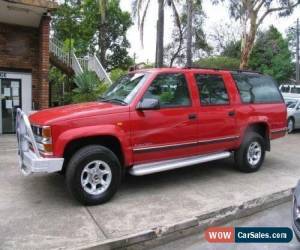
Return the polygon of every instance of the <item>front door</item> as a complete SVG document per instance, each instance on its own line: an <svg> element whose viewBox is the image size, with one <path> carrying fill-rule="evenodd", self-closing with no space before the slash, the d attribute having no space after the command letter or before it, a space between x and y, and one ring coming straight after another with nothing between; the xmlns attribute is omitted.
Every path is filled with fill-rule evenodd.
<svg viewBox="0 0 300 250"><path fill-rule="evenodd" d="M0 100L1 98L0 107L1 111L0 114L1 114L0 121L2 124L2 133L15 133L15 123L16 109L20 107L21 107L21 80L11 79L0 79Z"/></svg>
<svg viewBox="0 0 300 250"><path fill-rule="evenodd" d="M197 154L198 122L195 105L192 102L191 93L184 74L178 73L164 73L157 76L150 85L143 98L156 99L160 101L160 109L154 110L135 110L131 111L131 118L133 126L132 133L132 140L134 160L134 164L141 163L178 158L187 156Z"/></svg>

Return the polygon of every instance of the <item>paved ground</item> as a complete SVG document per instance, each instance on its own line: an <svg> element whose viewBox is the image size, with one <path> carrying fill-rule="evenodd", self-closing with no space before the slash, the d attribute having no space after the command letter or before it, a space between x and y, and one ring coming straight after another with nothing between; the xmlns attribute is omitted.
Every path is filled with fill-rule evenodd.
<svg viewBox="0 0 300 250"><path fill-rule="evenodd" d="M300 175L299 161L300 133L297 133L273 142L272 153L268 154L264 166L258 173L250 174L245 174L235 171L232 167L232 161L228 160L142 177L128 177L113 200L104 205L86 208L81 206L72 199L66 191L63 177L57 174L45 175L38 175L26 177L22 176L18 168L14 138L10 136L0 136L0 249L50 249L60 247L71 248L122 236L161 226L173 224L202 214L211 211L232 205L238 205L246 201L250 200L289 188L294 187Z"/></svg>
<svg viewBox="0 0 300 250"><path fill-rule="evenodd" d="M183 250L181 249L190 250L221 250L234 249L251 250L255 249L274 250L288 249L290 250L295 249L295 250L300 248L300 244L294 236L293 240L289 243L283 244L217 244L213 244L209 243L203 238L203 234L199 234L184 238L161 246L153 249L154 250ZM253 227L264 227L268 226L273 227L288 227L292 228L291 223L291 202L288 202L248 217L242 219L236 220L230 223L224 226Z"/></svg>

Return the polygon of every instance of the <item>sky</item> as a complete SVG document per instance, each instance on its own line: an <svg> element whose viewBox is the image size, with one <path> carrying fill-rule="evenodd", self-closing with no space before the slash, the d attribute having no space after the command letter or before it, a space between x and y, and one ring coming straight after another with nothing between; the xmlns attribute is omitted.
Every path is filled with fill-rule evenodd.
<svg viewBox="0 0 300 250"><path fill-rule="evenodd" d="M136 58L136 62L154 62L155 57L156 31L157 9L157 1L152 1L145 23L144 36L144 48L141 47L138 28L136 24L129 29L127 35L131 45L129 52L132 57L135 53ZM229 18L228 7L226 2L218 5L212 5L210 0L203 0L203 8L206 15L207 16L203 27L209 42L213 43L214 42L209 40L209 35L218 25L226 23L235 25L235 27L238 27L238 23L234 23L232 19ZM292 26L296 21L298 16L300 19L300 7L297 7L292 15L288 17L278 18L275 14L267 16L263 24L259 29L267 29L270 25L274 25L278 30L284 34L288 27ZM167 9L165 13L165 39L164 43L165 45L171 42L171 33L173 29L173 21L171 15L171 10ZM121 9L131 12L131 0L120 0ZM135 24L136 20L134 20Z"/></svg>

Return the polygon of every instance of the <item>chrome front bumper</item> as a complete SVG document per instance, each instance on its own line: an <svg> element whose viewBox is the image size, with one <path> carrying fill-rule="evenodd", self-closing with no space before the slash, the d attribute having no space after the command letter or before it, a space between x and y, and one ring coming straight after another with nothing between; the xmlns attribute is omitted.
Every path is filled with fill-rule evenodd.
<svg viewBox="0 0 300 250"><path fill-rule="evenodd" d="M29 120L25 113L21 109L17 109L16 122L16 132L18 143L18 150L20 166L21 170L24 175L28 175L32 173L49 173L61 171L63 166L64 158L45 158L40 155L31 127Z"/></svg>

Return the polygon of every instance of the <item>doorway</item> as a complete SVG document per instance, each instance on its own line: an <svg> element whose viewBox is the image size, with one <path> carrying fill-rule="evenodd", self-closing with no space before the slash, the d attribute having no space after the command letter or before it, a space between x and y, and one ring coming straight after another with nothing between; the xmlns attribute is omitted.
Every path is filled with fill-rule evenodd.
<svg viewBox="0 0 300 250"><path fill-rule="evenodd" d="M15 133L15 120L16 112L17 108L22 108L22 83L20 79L1 78L3 79L0 79L0 93L1 98L0 107L1 111L0 113L1 117L0 121L2 126L2 133L5 134L10 134Z"/></svg>

